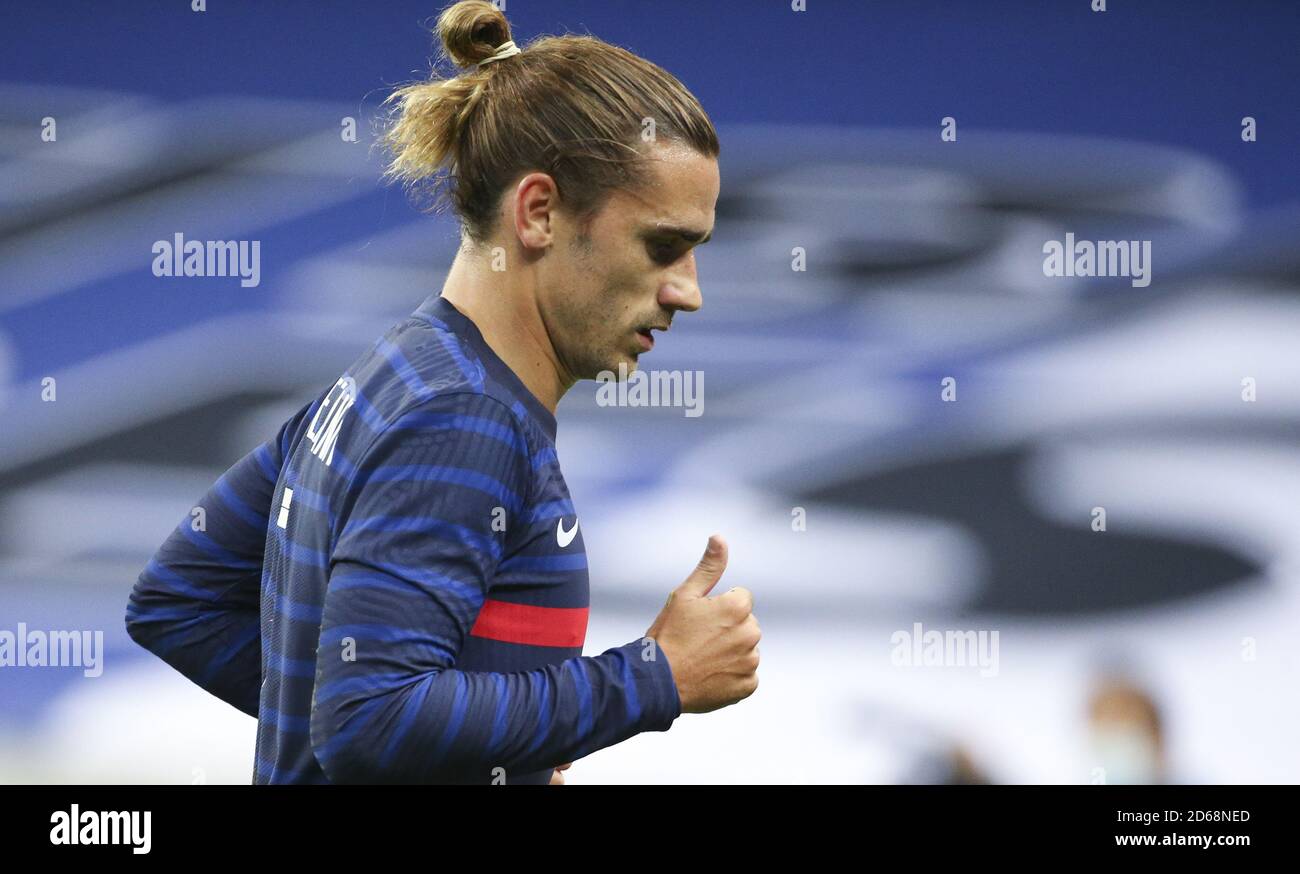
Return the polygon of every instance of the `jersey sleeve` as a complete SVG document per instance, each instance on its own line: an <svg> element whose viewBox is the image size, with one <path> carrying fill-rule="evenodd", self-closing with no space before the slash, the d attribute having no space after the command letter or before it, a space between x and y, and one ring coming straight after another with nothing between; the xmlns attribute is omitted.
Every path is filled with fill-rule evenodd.
<svg viewBox="0 0 1300 874"><path fill-rule="evenodd" d="M135 582L126 611L126 628L131 638L204 689L249 715L257 716L261 680L260 587L270 506L283 461L317 407L319 400L307 404L285 422L276 435L239 460L218 479L164 541Z"/></svg>
<svg viewBox="0 0 1300 874"><path fill-rule="evenodd" d="M638 640L595 657L578 657L534 670L507 673L457 670L457 657L485 599L489 583L506 550L510 521L526 512L532 479L528 446L522 428L505 404L475 392L436 396L398 419L375 439L358 465L332 555L318 652L310 728L311 743L320 766L331 782L482 782L545 770L647 731L666 731L681 709L670 666L651 641Z"/></svg>

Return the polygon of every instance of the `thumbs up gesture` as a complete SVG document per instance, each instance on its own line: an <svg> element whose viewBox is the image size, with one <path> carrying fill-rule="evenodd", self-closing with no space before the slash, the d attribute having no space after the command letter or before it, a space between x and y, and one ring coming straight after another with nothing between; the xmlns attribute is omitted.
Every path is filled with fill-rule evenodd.
<svg viewBox="0 0 1300 874"><path fill-rule="evenodd" d="M743 700L757 690L758 646L761 634L753 609L753 593L742 587L735 587L720 596L708 597L726 570L728 554L726 543L718 534L709 538L705 553L689 576L670 594L667 602L646 635L654 639L661 654L668 659L680 698L682 712L705 713Z"/></svg>

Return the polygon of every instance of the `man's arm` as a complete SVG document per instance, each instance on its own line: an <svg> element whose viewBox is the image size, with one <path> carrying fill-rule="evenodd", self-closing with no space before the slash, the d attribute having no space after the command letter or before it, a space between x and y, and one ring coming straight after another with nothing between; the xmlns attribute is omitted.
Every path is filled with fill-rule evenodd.
<svg viewBox="0 0 1300 874"><path fill-rule="evenodd" d="M131 638L212 694L250 715L257 716L261 676L261 657L259 607L263 557L272 497L285 455L314 412L319 399L303 407L283 425L276 437L258 447L227 470L195 506L203 512L188 514L172 532L137 579L126 611L126 627Z"/></svg>
<svg viewBox="0 0 1300 874"><path fill-rule="evenodd" d="M484 601L508 536L491 523L505 510L507 528L527 512L531 465L524 436L508 408L492 398L469 393L436 397L402 417L377 438L358 465L344 521L333 552L319 644L310 731L314 753L332 782L394 782L487 781L504 772L506 777L553 768L646 730L666 730L682 710L670 666L653 642L636 641L594 657L580 657L533 670L507 673L456 670L457 656Z"/></svg>

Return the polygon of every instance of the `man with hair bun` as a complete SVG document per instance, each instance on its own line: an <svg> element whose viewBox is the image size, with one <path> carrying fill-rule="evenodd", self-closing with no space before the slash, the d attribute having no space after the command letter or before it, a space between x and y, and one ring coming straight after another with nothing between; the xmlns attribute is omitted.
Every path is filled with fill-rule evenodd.
<svg viewBox="0 0 1300 874"><path fill-rule="evenodd" d="M444 55L462 71L400 88L390 99L388 176L455 210L463 240L441 289L390 330L265 443L233 466L203 498L208 528L196 537L184 520L138 578L126 617L131 637L212 693L258 718L256 783L561 783L568 763L644 731L666 731L681 713L705 713L747 698L757 687L759 629L746 588L709 597L727 565L727 546L717 534L642 637L593 657L582 656L589 602L587 562L579 522L555 454L556 406L572 384L607 371L631 373L676 315L702 306L693 248L711 238L719 186L717 133L697 100L675 77L647 60L590 36L545 37L517 46L503 12L484 0L463 0L444 9L436 24Z"/></svg>

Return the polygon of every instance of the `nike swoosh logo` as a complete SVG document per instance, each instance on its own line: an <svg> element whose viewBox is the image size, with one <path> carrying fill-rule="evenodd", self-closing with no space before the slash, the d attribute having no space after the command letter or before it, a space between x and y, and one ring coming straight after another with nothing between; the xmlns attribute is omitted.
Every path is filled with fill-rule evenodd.
<svg viewBox="0 0 1300 874"><path fill-rule="evenodd" d="M566 532L563 525L563 518L561 517L558 522L556 535L558 544L562 548L569 546L575 537L578 529L578 524L576 520L572 528Z"/></svg>

